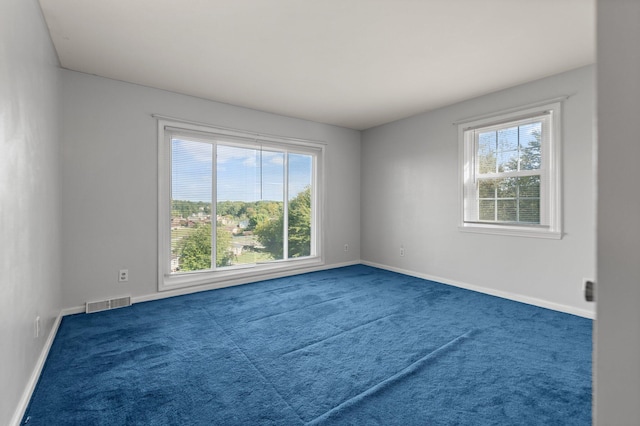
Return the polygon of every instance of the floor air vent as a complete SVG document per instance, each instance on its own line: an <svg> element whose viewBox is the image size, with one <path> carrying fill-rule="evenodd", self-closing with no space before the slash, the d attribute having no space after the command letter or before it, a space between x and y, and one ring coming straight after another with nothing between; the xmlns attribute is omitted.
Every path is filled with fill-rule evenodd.
<svg viewBox="0 0 640 426"><path fill-rule="evenodd" d="M112 309L129 306L131 305L131 296L95 302L86 302L86 313L92 313Z"/></svg>

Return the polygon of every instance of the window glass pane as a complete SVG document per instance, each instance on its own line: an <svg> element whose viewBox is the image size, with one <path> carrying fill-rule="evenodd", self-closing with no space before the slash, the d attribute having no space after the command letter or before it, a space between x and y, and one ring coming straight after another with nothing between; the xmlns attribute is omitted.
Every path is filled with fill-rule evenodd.
<svg viewBox="0 0 640 426"><path fill-rule="evenodd" d="M531 176L529 177L490 179L480 179L479 184L479 221L495 221L532 223L536 224L540 223L540 176ZM497 218L496 215L496 204L497 206Z"/></svg>
<svg viewBox="0 0 640 426"><path fill-rule="evenodd" d="M540 198L540 176L529 176L527 177L522 177L518 178L519 198Z"/></svg>
<svg viewBox="0 0 640 426"><path fill-rule="evenodd" d="M535 170L540 169L541 163L541 141L542 123L540 122L519 126L520 144L520 170Z"/></svg>
<svg viewBox="0 0 640 426"><path fill-rule="evenodd" d="M485 132L478 135L478 165L480 174L491 173L496 172L496 132Z"/></svg>
<svg viewBox="0 0 640 426"><path fill-rule="evenodd" d="M479 198L496 198L495 189L495 179L480 179L479 182Z"/></svg>
<svg viewBox="0 0 640 426"><path fill-rule="evenodd" d="M498 139L498 151L516 151L518 148L518 127L512 127L508 128L501 129L497 131Z"/></svg>
<svg viewBox="0 0 640 426"><path fill-rule="evenodd" d="M496 180L497 192L497 198L515 198L517 195L517 178L503 178Z"/></svg>
<svg viewBox="0 0 640 426"><path fill-rule="evenodd" d="M289 192L288 197L289 204L288 209L288 257L293 258L307 256L311 255L311 212L312 156L300 154L289 154L289 168L288 175L289 181L288 188Z"/></svg>
<svg viewBox="0 0 640 426"><path fill-rule="evenodd" d="M284 221L284 153L264 151L262 157L261 195L256 204L256 214L253 221L254 225L253 231L256 244L255 253L256 257L255 262L262 262L283 259Z"/></svg>
<svg viewBox="0 0 640 426"><path fill-rule="evenodd" d="M322 189L315 180L322 181L316 166L322 163L324 150L321 145L312 142L300 143L277 137L256 140L253 134L226 136L218 132L170 126L167 121L159 138L159 189L159 220L164 230L158 249L162 261L159 266L161 271L160 288L176 288L201 283L205 278L214 282L223 282L230 276L253 276L255 272L263 270L288 270L305 265L316 265L322 262L320 249L316 236L321 234L320 213L315 202Z"/></svg>
<svg viewBox="0 0 640 426"><path fill-rule="evenodd" d="M216 265L220 267L246 263L253 263L253 258L248 259L243 256L245 245L252 246L251 242L245 237L244 232L248 228L247 202L256 200L260 193L259 180L259 168L260 154L259 150L232 146L218 145L216 158L217 208Z"/></svg>
<svg viewBox="0 0 640 426"><path fill-rule="evenodd" d="M479 200L479 221L495 221L495 200Z"/></svg>
<svg viewBox="0 0 640 426"><path fill-rule="evenodd" d="M517 171L518 163L518 150L512 151L501 151L497 153L497 168L498 172L502 172Z"/></svg>
<svg viewBox="0 0 640 426"><path fill-rule="evenodd" d="M500 200L500 198L497 202L497 221L506 221L513 222L517 221L517 200Z"/></svg>
<svg viewBox="0 0 640 426"><path fill-rule="evenodd" d="M217 213L218 229L217 244L217 266L228 266L250 264L282 258L283 230L283 202L284 154L257 149L218 145L217 152Z"/></svg>
<svg viewBox="0 0 640 426"><path fill-rule="evenodd" d="M199 270L211 269L211 213L213 158L213 146L208 143L197 142L173 138L171 144L171 272Z"/></svg>
<svg viewBox="0 0 640 426"><path fill-rule="evenodd" d="M522 198L519 202L519 210L520 222L524 222L528 223L539 224L540 222L540 203L539 199L528 199L522 200Z"/></svg>

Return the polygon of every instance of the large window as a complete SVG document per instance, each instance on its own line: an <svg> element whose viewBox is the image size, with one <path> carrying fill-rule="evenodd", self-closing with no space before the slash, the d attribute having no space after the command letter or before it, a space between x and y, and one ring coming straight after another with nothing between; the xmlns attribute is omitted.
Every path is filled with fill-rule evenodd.
<svg viewBox="0 0 640 426"><path fill-rule="evenodd" d="M553 238L560 238L560 184L559 141L560 103L554 103L465 122L459 125L460 131L462 187L462 218L461 229L467 231Z"/></svg>
<svg viewBox="0 0 640 426"><path fill-rule="evenodd" d="M297 268L321 263L320 242L320 167L324 145L310 142L246 134L242 132L191 125L171 123L160 120L160 227L162 240L160 245L161 289L216 282L249 276L267 271Z"/></svg>

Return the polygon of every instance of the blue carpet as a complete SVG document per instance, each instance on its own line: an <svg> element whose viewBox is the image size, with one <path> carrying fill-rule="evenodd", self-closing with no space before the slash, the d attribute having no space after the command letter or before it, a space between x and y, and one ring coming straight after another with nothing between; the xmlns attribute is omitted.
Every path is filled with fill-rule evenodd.
<svg viewBox="0 0 640 426"><path fill-rule="evenodd" d="M95 314L64 317L25 416L30 425L288 425L315 424L364 425L591 425L591 320L581 318L365 266L359 265L149 302Z"/></svg>

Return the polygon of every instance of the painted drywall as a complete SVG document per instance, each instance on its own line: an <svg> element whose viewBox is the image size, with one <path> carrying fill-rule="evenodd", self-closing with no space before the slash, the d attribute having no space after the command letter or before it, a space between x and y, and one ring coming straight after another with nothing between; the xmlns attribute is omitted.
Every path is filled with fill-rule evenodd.
<svg viewBox="0 0 640 426"><path fill-rule="evenodd" d="M60 277L60 196L58 118L57 109L59 95L58 62L37 0L6 0L0 6L0 233L3 239L0 248L1 275L0 282L0 424L7 425L20 415L17 411L51 330L60 311L61 282ZM40 336L34 339L34 323L37 315L41 318Z"/></svg>
<svg viewBox="0 0 640 426"><path fill-rule="evenodd" d="M640 35L640 1L600 0L598 4L598 35L597 39L598 61L597 71L598 79L598 164L597 279L596 296L598 320L595 325L594 375L595 387L594 424L599 425L640 425L640 290L640 227L638 220L640 209L640 189L635 171L640 155L640 134L637 129L640 115L640 51L637 46Z"/></svg>
<svg viewBox="0 0 640 426"><path fill-rule="evenodd" d="M589 316L593 313L593 306L584 301L581 286L584 278L593 278L595 271L595 211L593 161L594 67L588 66L364 131L362 142L362 191L361 200L362 222L362 261L439 279L446 282L488 291L495 294L510 295L520 300L540 301L544 305ZM563 238L559 240L476 234L459 231L459 184L457 127L453 123L463 119L521 106L570 94L563 107ZM406 255L400 256L401 244Z"/></svg>
<svg viewBox="0 0 640 426"><path fill-rule="evenodd" d="M360 260L360 170L360 132L353 130L266 113L71 71L63 71L61 76L63 92L62 124L63 134L63 261L64 303L67 308L80 306L87 302L124 295L153 298L157 291L157 177L158 173L157 124L151 114L160 114L219 126L288 137L326 141L326 174L325 261L328 266ZM129 268L129 282L118 283L118 269ZM349 252L344 252L344 244L349 244Z"/></svg>

